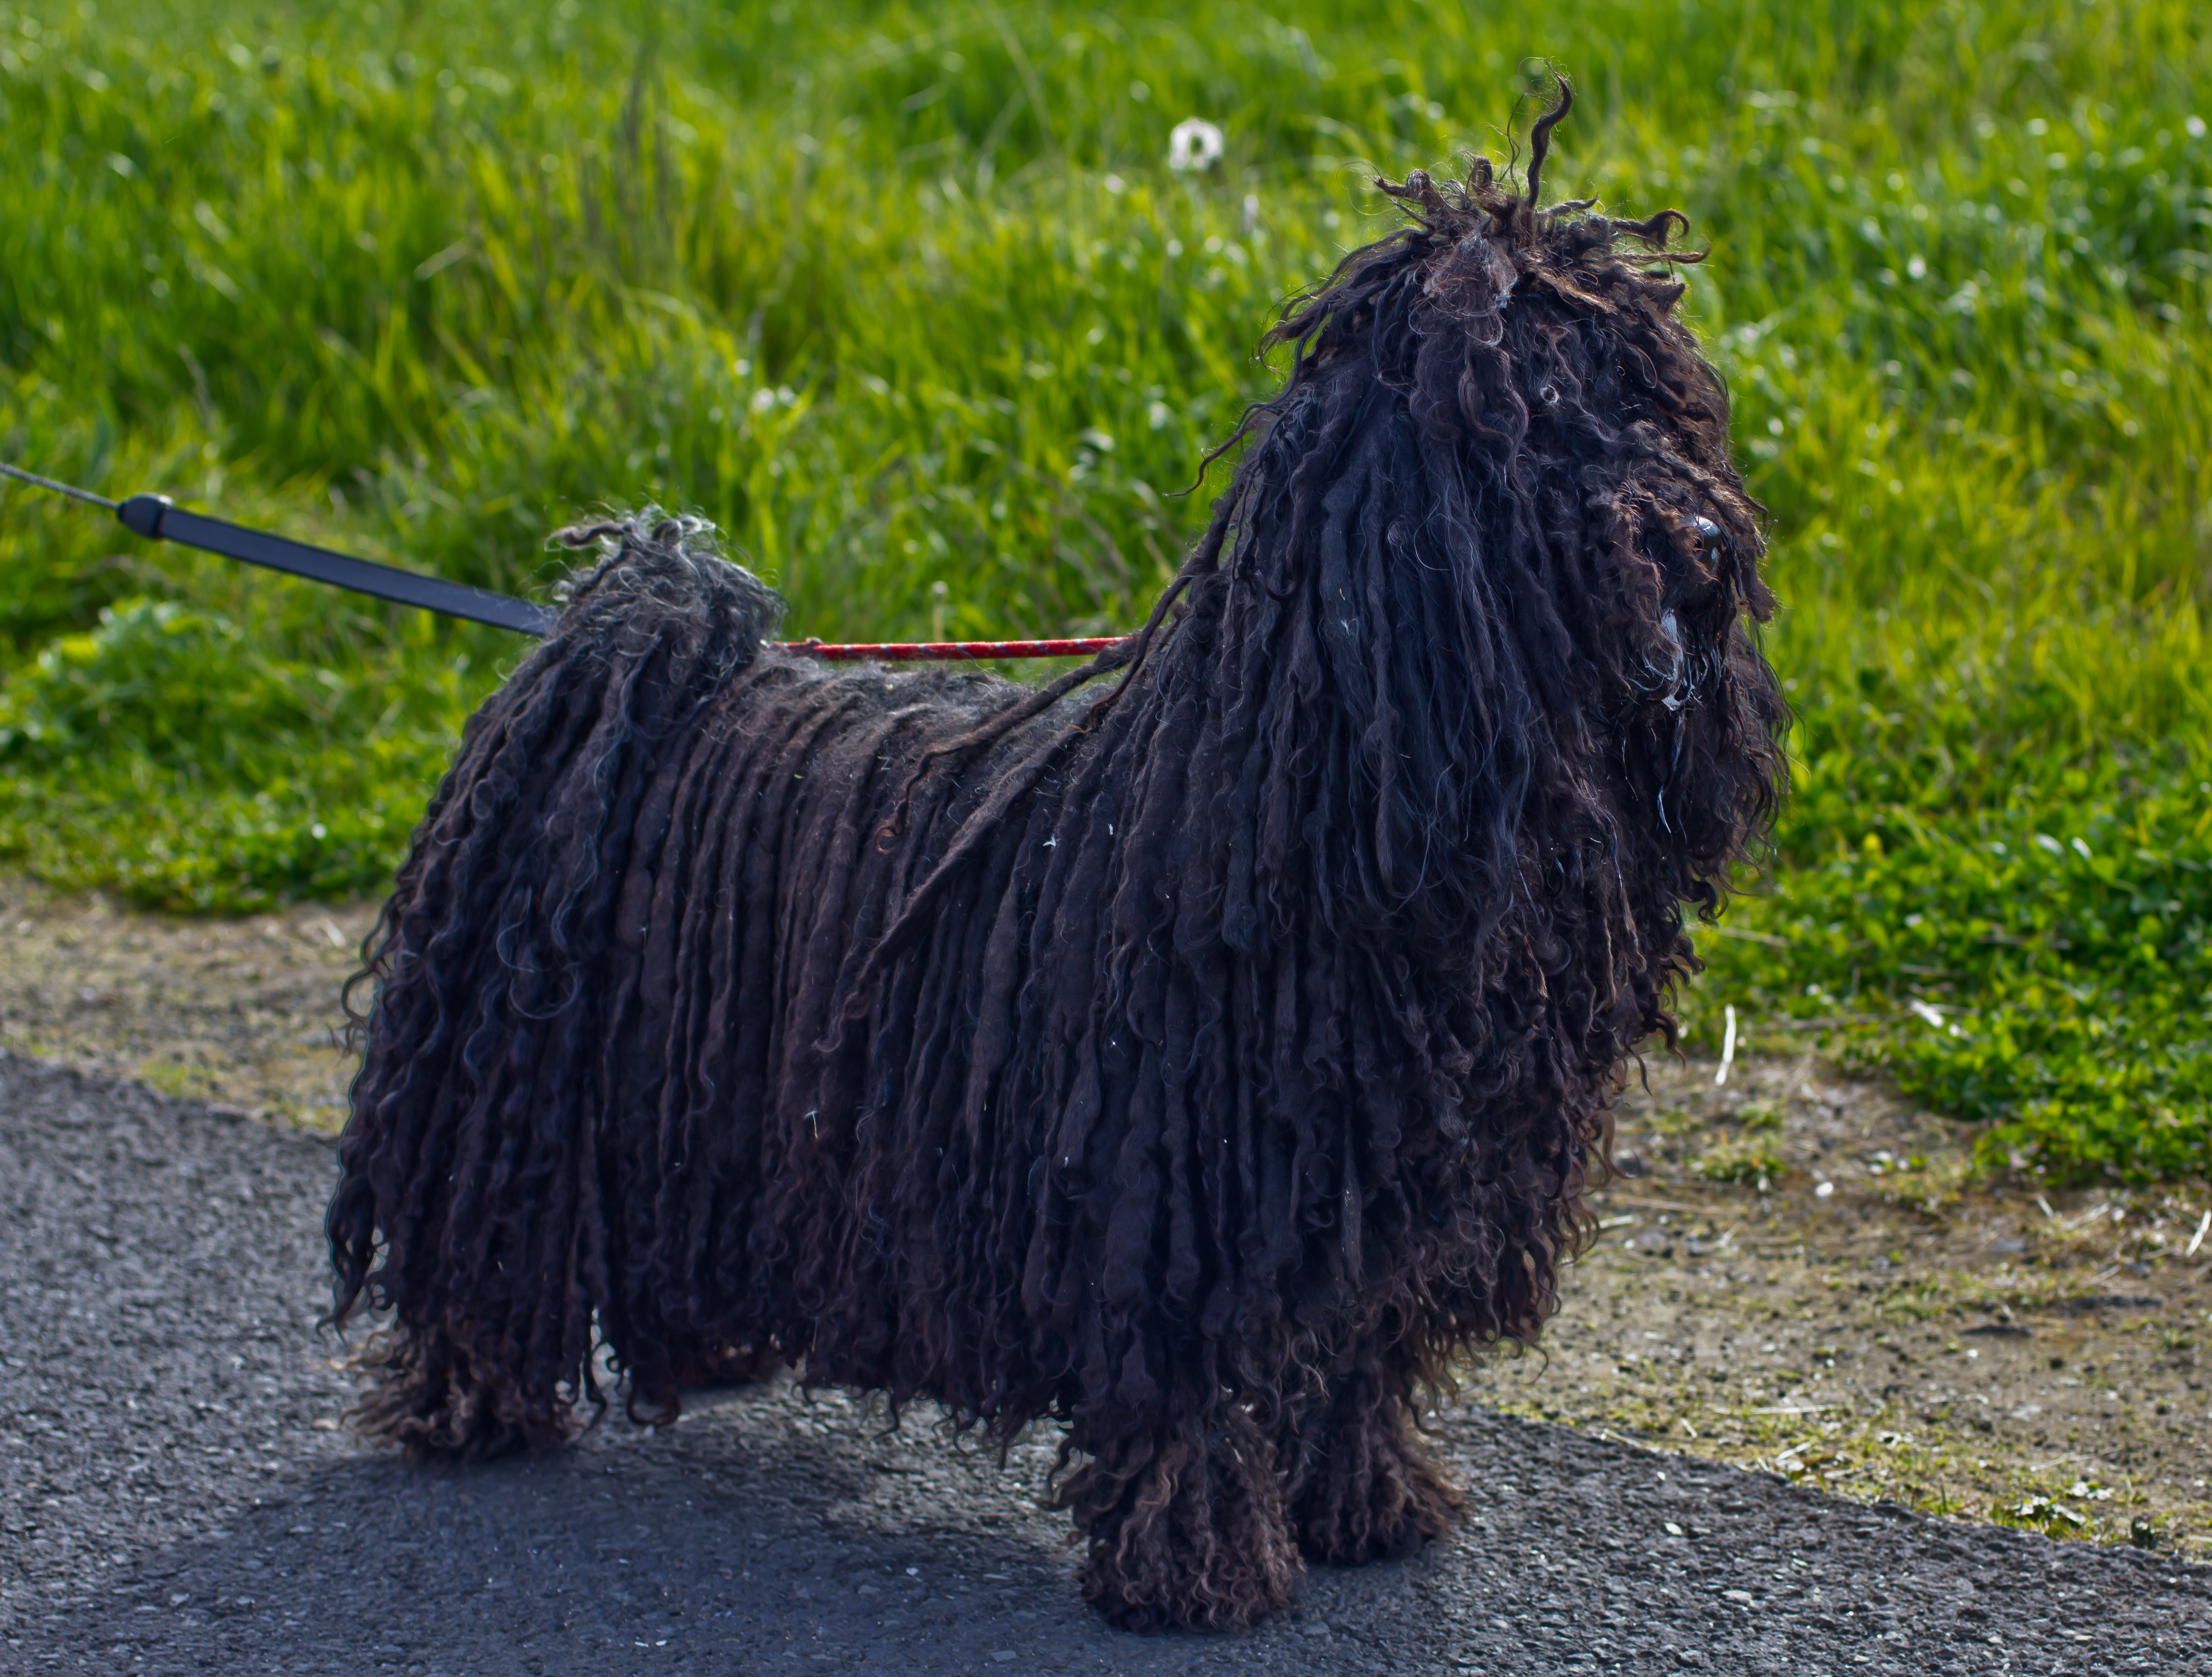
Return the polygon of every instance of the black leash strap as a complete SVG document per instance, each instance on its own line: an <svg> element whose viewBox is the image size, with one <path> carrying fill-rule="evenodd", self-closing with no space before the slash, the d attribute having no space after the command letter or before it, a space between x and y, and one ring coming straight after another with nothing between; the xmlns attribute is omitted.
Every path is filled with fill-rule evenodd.
<svg viewBox="0 0 2212 1677"><path fill-rule="evenodd" d="M553 608L526 600L347 556L177 508L166 496L137 494L118 502L0 462L0 474L109 508L134 533L150 539L162 539L384 599L532 635L547 635L558 618Z"/></svg>

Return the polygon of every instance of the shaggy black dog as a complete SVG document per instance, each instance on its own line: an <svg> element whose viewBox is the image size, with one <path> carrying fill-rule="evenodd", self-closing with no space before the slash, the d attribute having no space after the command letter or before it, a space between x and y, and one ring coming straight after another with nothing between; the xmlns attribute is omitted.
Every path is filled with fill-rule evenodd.
<svg viewBox="0 0 2212 1677"><path fill-rule="evenodd" d="M416 1454L473 1457L559 1442L592 1404L595 1340L626 1373L633 1415L672 1417L681 1388L797 1364L808 1381L936 1401L1001 1439L1045 1417L1066 1429L1059 1497L1088 1540L1087 1596L1123 1625L1238 1625L1285 1603L1302 1565L1401 1553L1444 1528L1457 1498L1417 1442L1416 1408L1468 1346L1537 1334L1604 1157L1625 1054L1670 1022L1670 987L1694 966L1683 910L1711 910L1778 796L1783 704L1747 620L1767 617L1759 513L1729 459L1724 389L1675 313L1668 211L1639 223L1534 202L1547 138L1565 101L1536 126L1522 194L1475 158L1465 185L1385 184L1409 224L1352 256L1273 334L1295 350L1286 386L1243 426L1244 454L1207 530L1140 635L1041 690L972 672L838 669L764 648L781 603L690 519L648 517L567 532L598 551L551 635L472 720L371 943L374 1002L330 1224L342 1318L367 1302L393 1316L361 1424Z"/></svg>

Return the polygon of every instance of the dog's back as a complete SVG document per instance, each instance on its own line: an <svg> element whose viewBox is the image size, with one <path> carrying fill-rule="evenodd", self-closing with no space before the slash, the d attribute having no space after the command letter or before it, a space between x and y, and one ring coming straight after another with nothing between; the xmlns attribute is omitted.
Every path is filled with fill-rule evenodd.
<svg viewBox="0 0 2212 1677"><path fill-rule="evenodd" d="M416 1449L472 1454L562 1437L594 1331L617 1352L639 1414L672 1414L679 1387L781 1355L821 1381L933 1399L1006 1428L1096 1403L1151 1404L1176 1364L1221 1357L1244 1382L1270 1382L1406 1261L1398 1133L1404 1128L1403 1006L1328 927L1290 927L1310 946L1286 951L1258 923L1279 868L1223 842L1223 810L1257 795L1234 782L1219 737L1174 721L1208 696L1175 648L1141 675L1153 698L1086 725L1095 690L1040 707L1031 690L980 672L842 671L762 647L757 586L674 520L621 526L556 634L476 720L387 908L333 1235L364 1264L372 1226L386 1242L373 1287L434 1308L442 1355L386 1386L373 1424ZM1439 1187L1466 1200L1463 1167Z"/></svg>

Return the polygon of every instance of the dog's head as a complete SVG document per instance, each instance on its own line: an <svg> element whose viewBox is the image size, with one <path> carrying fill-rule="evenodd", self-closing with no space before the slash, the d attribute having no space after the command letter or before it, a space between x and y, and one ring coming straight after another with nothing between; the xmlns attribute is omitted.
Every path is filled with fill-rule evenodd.
<svg viewBox="0 0 2212 1677"><path fill-rule="evenodd" d="M1676 270L1702 255L1670 247L1686 220L1674 210L1623 222L1580 202L1537 207L1550 132L1572 101L1563 82L1559 104L1534 125L1523 183L1510 191L1486 158L1470 157L1465 181L1378 182L1407 214L1408 225L1346 258L1325 286L1292 307L1273 336L1295 352L1285 391L1257 413L1239 502L1240 554L1273 558L1304 574L1364 544L1383 581L1367 585L1369 601L1419 598L1425 638L1464 651L1475 705L1492 713L1481 755L1498 773L1517 754L1553 826L1592 824L1632 897L1716 904L1723 872L1771 816L1782 780L1783 701L1755 636L1774 605L1760 574L1763 514L1730 458L1727 390L1676 309L1686 289Z"/></svg>

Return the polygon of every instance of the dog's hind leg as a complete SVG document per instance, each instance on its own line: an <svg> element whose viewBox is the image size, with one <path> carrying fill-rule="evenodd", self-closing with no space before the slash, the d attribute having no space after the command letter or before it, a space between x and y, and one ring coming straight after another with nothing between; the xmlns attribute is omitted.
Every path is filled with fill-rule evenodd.
<svg viewBox="0 0 2212 1677"><path fill-rule="evenodd" d="M1388 1352L1363 1346L1333 1374L1323 1395L1279 1440L1285 1505L1301 1549L1310 1559L1347 1565L1408 1554L1448 1528L1463 1499L1425 1450L1413 1430L1411 1370Z"/></svg>
<svg viewBox="0 0 2212 1677"><path fill-rule="evenodd" d="M374 1377L375 1384L350 1411L349 1419L362 1435L397 1444L410 1460L487 1461L525 1449L547 1448L562 1441L572 1428L565 1406L529 1403L513 1384L493 1376L441 1326L422 1327L401 1323L375 1334L352 1359L355 1370Z"/></svg>
<svg viewBox="0 0 2212 1677"><path fill-rule="evenodd" d="M1208 1413L1193 1410L1152 1430L1097 1438L1079 1425L1073 1443L1092 1458L1064 1485L1060 1499L1089 1540L1085 1596L1110 1621L1128 1629L1228 1629L1247 1625L1288 1604L1302 1571L1284 1515L1273 1452L1265 1435L1235 1402L1221 1398Z"/></svg>

